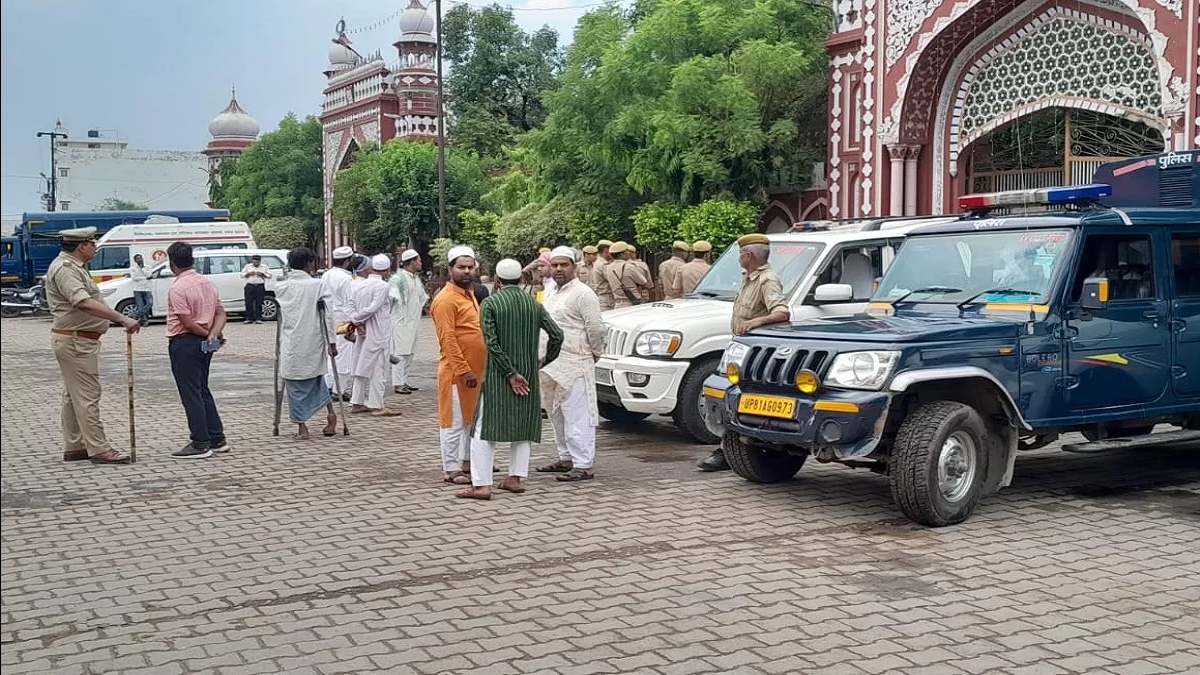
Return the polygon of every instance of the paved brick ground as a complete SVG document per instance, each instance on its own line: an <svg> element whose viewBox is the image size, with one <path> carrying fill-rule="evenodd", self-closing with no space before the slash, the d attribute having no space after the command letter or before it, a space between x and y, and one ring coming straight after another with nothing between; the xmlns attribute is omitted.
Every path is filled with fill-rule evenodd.
<svg viewBox="0 0 1200 675"><path fill-rule="evenodd" d="M161 324L137 337L139 463L132 467L100 467L59 461L58 378L44 319L4 319L2 346L2 668L4 673L504 673L732 673L925 674L1194 673L1200 671L1200 453L1164 450L1090 457L1043 451L1021 458L1014 486L988 499L968 524L934 532L898 519L883 478L834 466L808 466L793 483L764 487L690 468L707 450L679 442L667 424L655 422L636 430L602 429L598 481L566 486L536 475L527 494L463 503L438 481L431 329L417 363L419 395L391 399L407 413L398 419L352 419L352 435L300 444L270 434L273 325L232 327L214 372L215 390L235 449L231 456L182 463L166 455L187 440L184 420L169 378ZM126 446L124 339L114 334L104 344L102 363L110 436Z"/></svg>

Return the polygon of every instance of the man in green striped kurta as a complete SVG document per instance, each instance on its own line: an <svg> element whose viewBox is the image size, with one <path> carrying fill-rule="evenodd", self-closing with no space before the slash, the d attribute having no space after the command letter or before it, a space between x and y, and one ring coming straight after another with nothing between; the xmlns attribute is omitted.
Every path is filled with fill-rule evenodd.
<svg viewBox="0 0 1200 675"><path fill-rule="evenodd" d="M527 477L532 442L540 442L542 424L538 369L539 331L545 331L549 338L544 359L546 364L558 357L563 340L563 333L540 304L518 287L523 268L516 260L506 259L497 263L495 275L499 289L481 303L481 324L487 351L487 359L472 431L471 452L471 472L472 486L456 494L461 498L486 500L491 498L495 442L509 442L511 446L509 476L495 487L513 493L523 493L522 478Z"/></svg>

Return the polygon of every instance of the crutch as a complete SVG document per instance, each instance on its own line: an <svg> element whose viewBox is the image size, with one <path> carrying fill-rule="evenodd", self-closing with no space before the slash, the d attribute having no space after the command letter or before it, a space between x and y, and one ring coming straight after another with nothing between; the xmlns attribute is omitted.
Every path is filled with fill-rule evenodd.
<svg viewBox="0 0 1200 675"><path fill-rule="evenodd" d="M279 429L281 416L283 392L280 383L281 334L282 326L282 312L277 303L276 318L276 336L275 345L273 386L274 394L274 417L273 436L279 436Z"/></svg>
<svg viewBox="0 0 1200 675"><path fill-rule="evenodd" d="M335 357L330 353L329 357L334 383L335 391L342 423L342 432L344 436L349 436L345 407L345 403L342 393ZM330 339L329 330L326 318L326 306L323 299L319 299L317 305L318 313L324 339L326 344L330 344Z"/></svg>
<svg viewBox="0 0 1200 675"><path fill-rule="evenodd" d="M133 357L133 348L132 333L126 333L127 353L127 367L129 438L130 463L134 463L137 461L136 450L136 434L134 408L134 380Z"/></svg>

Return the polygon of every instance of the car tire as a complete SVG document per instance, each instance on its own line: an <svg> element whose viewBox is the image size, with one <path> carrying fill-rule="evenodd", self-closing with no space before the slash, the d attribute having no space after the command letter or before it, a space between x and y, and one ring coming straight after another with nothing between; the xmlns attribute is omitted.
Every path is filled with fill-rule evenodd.
<svg viewBox="0 0 1200 675"><path fill-rule="evenodd" d="M114 311L116 311L124 316L131 318L136 318L136 308L134 300L130 299L120 301Z"/></svg>
<svg viewBox="0 0 1200 675"><path fill-rule="evenodd" d="M0 316L7 318L15 317L20 315L23 310L19 308L0 307Z"/></svg>
<svg viewBox="0 0 1200 675"><path fill-rule="evenodd" d="M960 523L966 520L975 509L982 495L989 460L987 427L983 419L975 409L959 402L938 401L923 404L907 416L898 430L893 444L889 465L890 486L894 502L909 519L926 526L939 527Z"/></svg>
<svg viewBox="0 0 1200 675"><path fill-rule="evenodd" d="M261 312L261 316L264 321L274 321L277 319L279 306L274 296L267 296L263 298Z"/></svg>
<svg viewBox="0 0 1200 675"><path fill-rule="evenodd" d="M638 423L649 417L649 414L629 411L617 405L600 401L598 404L598 412L601 417L609 421L619 425L630 425Z"/></svg>
<svg viewBox="0 0 1200 675"><path fill-rule="evenodd" d="M702 409L703 385L708 376L714 373L720 356L714 356L698 360L686 373L679 388L676 408L671 415L678 429L700 444L713 445L720 443L721 437L712 433L706 423Z"/></svg>
<svg viewBox="0 0 1200 675"><path fill-rule="evenodd" d="M755 483L775 483L792 478L803 466L808 456L807 454L795 454L781 450L768 450L744 443L738 435L728 431L722 439L721 446L727 463L738 476Z"/></svg>

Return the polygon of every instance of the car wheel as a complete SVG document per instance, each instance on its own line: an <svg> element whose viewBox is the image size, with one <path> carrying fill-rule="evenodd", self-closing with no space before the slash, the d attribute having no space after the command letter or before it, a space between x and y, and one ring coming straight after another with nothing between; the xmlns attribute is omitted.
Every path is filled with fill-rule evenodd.
<svg viewBox="0 0 1200 675"><path fill-rule="evenodd" d="M678 394L678 403L672 415L674 422L679 429L700 444L714 445L720 442L721 437L712 433L706 421L704 396L702 392L704 382L708 376L714 373L720 356L713 356L699 361L690 368L683 378Z"/></svg>
<svg viewBox="0 0 1200 675"><path fill-rule="evenodd" d="M917 523L934 527L939 527L964 522L976 507L981 497L988 466L987 428L981 416L970 406L958 402L938 401L921 405L904 420L897 432L890 457L889 472L891 490L894 501L906 516Z"/></svg>
<svg viewBox="0 0 1200 675"><path fill-rule="evenodd" d="M737 434L727 431L722 440L721 445L726 461L736 474L749 481L759 483L775 483L792 478L803 466L807 458L807 453L795 454L782 450L766 449L744 443Z"/></svg>
<svg viewBox="0 0 1200 675"><path fill-rule="evenodd" d="M129 318L136 318L136 306L134 300L130 299L121 301L117 306L115 311Z"/></svg>
<svg viewBox="0 0 1200 675"><path fill-rule="evenodd" d="M631 425L645 420L650 414L645 413L631 412L617 405L604 402L598 402L598 412L601 417L611 422L622 425Z"/></svg>
<svg viewBox="0 0 1200 675"><path fill-rule="evenodd" d="M264 321L273 321L277 319L278 313L278 306L277 302L273 296L268 296L263 299L261 315Z"/></svg>
<svg viewBox="0 0 1200 675"><path fill-rule="evenodd" d="M19 316L23 310L19 308L13 307L0 307L0 316L7 318Z"/></svg>

